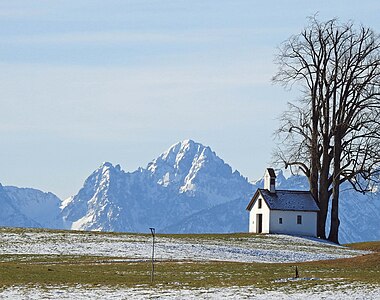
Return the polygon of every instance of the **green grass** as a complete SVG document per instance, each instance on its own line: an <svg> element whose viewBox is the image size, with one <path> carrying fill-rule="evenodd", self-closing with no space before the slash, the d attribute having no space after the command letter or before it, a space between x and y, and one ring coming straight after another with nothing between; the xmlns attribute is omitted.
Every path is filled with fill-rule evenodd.
<svg viewBox="0 0 380 300"><path fill-rule="evenodd" d="M30 261L21 256L11 261L0 263L0 286L37 284L42 285L53 285L58 284L71 285L75 284L133 286L144 284L150 284L151 268L150 262L111 262L109 258L79 257L34 256ZM289 266L266 264L250 264L223 262L181 262L165 261L155 263L155 284L175 287L179 286L198 287L240 286L253 285L264 286L272 280L291 276L293 268Z"/></svg>
<svg viewBox="0 0 380 300"><path fill-rule="evenodd" d="M346 244L345 246L358 250L367 250L376 252L380 252L380 241L374 241L370 242L363 242L350 244Z"/></svg>
<svg viewBox="0 0 380 300"><path fill-rule="evenodd" d="M115 262L114 258L83 256L24 255L2 255L0 259L0 286L23 285L74 285L78 284L93 285L122 286L130 287L140 285L150 285L151 265L149 261ZM206 287L255 286L261 288L274 288L285 284L273 282L279 279L294 277L295 264L236 263L230 262L208 262L164 261L155 263L155 284L171 287ZM329 261L302 263L297 264L300 277L313 277L321 280L290 283L292 285L305 288L323 282L331 282L339 278L347 282L358 282L373 284L380 284L380 253L376 253L354 258Z"/></svg>

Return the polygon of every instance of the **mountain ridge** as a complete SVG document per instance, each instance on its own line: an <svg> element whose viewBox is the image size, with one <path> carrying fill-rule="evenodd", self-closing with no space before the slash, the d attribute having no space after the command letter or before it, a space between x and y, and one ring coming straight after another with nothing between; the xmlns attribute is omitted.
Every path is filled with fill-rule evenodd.
<svg viewBox="0 0 380 300"><path fill-rule="evenodd" d="M194 213L238 197L251 192L251 186L245 178L241 176L239 172L233 172L231 167L222 160L210 148L190 140L185 140L172 146L151 162L144 168L140 168L133 172L126 172L108 163L103 164L87 178L81 190L64 206L63 213L66 221L70 221L73 225L72 229L98 230L147 231L149 227L163 228ZM109 218L103 218L102 210L113 216L112 223ZM130 220L130 224L110 224L122 220ZM110 204L106 201L118 204L110 211ZM223 188L220 183L225 184Z"/></svg>
<svg viewBox="0 0 380 300"><path fill-rule="evenodd" d="M3 209L0 213L0 226L36 227L59 228L81 230L138 232L148 232L150 227L155 227L157 232L178 233L213 233L244 232L248 231L248 214L245 209L255 190L263 185L263 178L251 183L236 170L234 170L209 147L188 139L174 144L147 165L131 172L124 171L120 165L104 162L87 177L78 193L62 201L52 193L44 193L34 189L0 186L0 202ZM380 239L380 229L377 223L380 218L380 194L375 192L370 195L359 195L351 191L341 191L341 242L350 242ZM280 189L289 189L308 190L308 182L304 176L294 175L287 178L278 169L276 187Z"/></svg>

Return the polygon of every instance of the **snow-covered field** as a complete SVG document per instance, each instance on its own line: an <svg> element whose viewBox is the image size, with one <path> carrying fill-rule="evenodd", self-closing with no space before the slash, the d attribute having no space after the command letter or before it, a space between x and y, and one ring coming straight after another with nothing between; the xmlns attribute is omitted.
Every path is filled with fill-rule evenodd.
<svg viewBox="0 0 380 300"><path fill-rule="evenodd" d="M155 257L159 260L188 260L250 262L298 262L331 259L356 256L367 252L358 251L322 242L316 239L311 239L282 235L266 235L261 236L230 236L226 238L207 238L194 236L190 238L182 237L171 238L156 236ZM136 259L141 260L150 258L152 247L152 238L146 235L124 234L117 235L89 233L57 232L45 232L41 231L17 233L0 231L0 254L47 254L70 255L84 255L120 257L130 260Z"/></svg>
<svg viewBox="0 0 380 300"><path fill-rule="evenodd" d="M306 291L290 291L280 288L275 291L269 291L251 287L209 288L211 289L167 289L142 287L132 288L116 288L79 286L75 287L55 286L41 288L37 287L10 287L0 292L0 299L74 299L78 300L89 299L166 299L170 300L175 299L298 299L302 300L333 299L341 300L352 299L380 299L380 289L377 287L357 284L357 285L348 284L339 286L333 285L318 286Z"/></svg>
<svg viewBox="0 0 380 300"><path fill-rule="evenodd" d="M266 290L254 287L194 288L186 287L170 288L158 285L154 287L143 285L132 287L88 286L83 285L71 286L60 285L46 286L15 286L0 288L0 299L135 299L278 299L380 299L380 287L361 284L346 283L340 279L335 282L318 284L319 278L312 278L318 283L307 289L288 289L283 281L272 281L273 288ZM298 262L349 257L365 254L365 251L358 251L320 241L316 239L282 235L261 235L181 236L166 237L158 235L156 239L156 259L162 260L222 261L245 262ZM151 256L152 244L152 239L150 235L127 234L104 234L88 232L57 232L38 230L14 230L0 229L0 254L18 254L16 259L30 254L53 255L78 255L114 257L115 261L134 261L149 260ZM310 278L301 278L300 280L310 280ZM7 255L6 260L12 259Z"/></svg>

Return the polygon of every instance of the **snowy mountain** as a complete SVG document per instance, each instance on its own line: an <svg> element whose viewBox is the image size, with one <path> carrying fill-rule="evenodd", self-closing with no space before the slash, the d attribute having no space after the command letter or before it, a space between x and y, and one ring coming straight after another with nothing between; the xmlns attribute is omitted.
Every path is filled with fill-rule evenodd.
<svg viewBox="0 0 380 300"><path fill-rule="evenodd" d="M36 189L28 188L20 188L12 186L5 186L4 189L12 204L23 215L26 217L36 223L32 226L21 226L24 227L37 227L58 229L59 228L63 228L63 224L61 216L61 209L60 211L61 200L57 196L50 192L46 193Z"/></svg>
<svg viewBox="0 0 380 300"><path fill-rule="evenodd" d="M148 232L150 227L155 227L157 232L178 233L215 233L246 232L248 228L248 213L245 209L256 189L263 186L263 179L251 183L237 171L235 171L209 148L191 140L186 140L172 146L145 167L132 172L124 172L119 165L113 165L108 162L104 163L86 179L83 186L77 194L62 202L54 195L36 190L0 186L0 226L62 228L84 230L135 232ZM340 217L341 221L340 241L344 243L357 241L380 240L380 227L378 223L380 216L380 193L376 192L363 195L357 193L344 186L341 193ZM281 171L277 171L276 189L308 190L308 180L302 176L291 176L286 178Z"/></svg>
<svg viewBox="0 0 380 300"><path fill-rule="evenodd" d="M190 140L186 140L174 145L148 165L148 170L151 174L153 181L173 192L190 196L196 196L204 201L203 205L212 206L228 201L235 198L237 194L243 194L252 189L246 179L242 177L238 171L232 171L231 167L215 154L210 148Z"/></svg>
<svg viewBox="0 0 380 300"><path fill-rule="evenodd" d="M26 215L18 208L16 203L14 203L2 185L0 183L0 207L1 205L0 214L0 226L11 227L43 227L39 223L33 220Z"/></svg>
<svg viewBox="0 0 380 300"><path fill-rule="evenodd" d="M101 230L143 232L149 231L149 227L156 227L158 231L192 215L201 211L238 198L247 198L252 192L252 185L239 172L234 171L209 148L190 140L186 140L174 145L147 166L131 173L122 171L119 165L115 166L109 163L104 163L87 178L83 187L78 194L65 201L62 213L66 224L73 229L88 230Z"/></svg>

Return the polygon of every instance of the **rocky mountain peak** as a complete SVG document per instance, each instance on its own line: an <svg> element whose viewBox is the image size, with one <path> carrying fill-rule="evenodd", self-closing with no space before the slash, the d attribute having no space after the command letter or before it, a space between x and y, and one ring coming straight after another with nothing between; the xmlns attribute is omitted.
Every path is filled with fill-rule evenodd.
<svg viewBox="0 0 380 300"><path fill-rule="evenodd" d="M208 147L189 139L172 145L172 146L149 164L147 168L157 183L165 187L173 186L176 189L182 192L189 190L194 190L195 187L193 181L200 174L210 172L205 168L206 164L210 170L213 168L219 170L223 169L223 166L227 166L228 172L232 172L231 168Z"/></svg>

